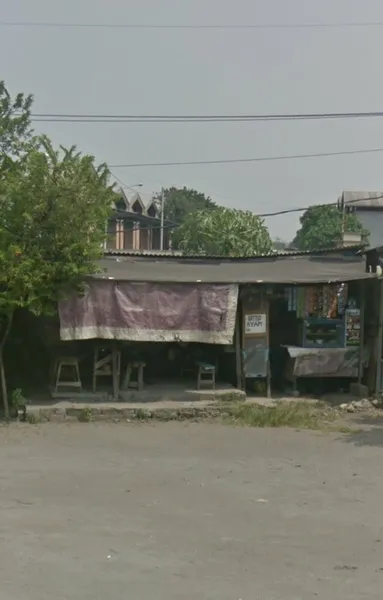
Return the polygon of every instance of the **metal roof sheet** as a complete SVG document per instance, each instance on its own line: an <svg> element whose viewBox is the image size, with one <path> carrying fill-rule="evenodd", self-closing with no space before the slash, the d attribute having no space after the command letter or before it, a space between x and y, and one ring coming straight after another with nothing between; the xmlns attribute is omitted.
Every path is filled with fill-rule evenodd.
<svg viewBox="0 0 383 600"><path fill-rule="evenodd" d="M133 256L141 257L139 256L160 257L164 256L169 257L180 257L184 256L183 251L169 250L149 250L141 249L143 250L123 249L107 249L105 252L105 256Z"/></svg>
<svg viewBox="0 0 383 600"><path fill-rule="evenodd" d="M341 197L345 203L352 206L352 207L370 209L383 209L383 191L344 191Z"/></svg>
<svg viewBox="0 0 383 600"><path fill-rule="evenodd" d="M176 257L163 256L159 257L145 256L108 256L101 260L100 264L102 271L93 277L100 278L107 278L128 281L199 283L197 282L220 283L275 283L298 284L339 282L372 278L376 275L366 273L365 258L361 256L341 256L337 255L305 256L297 256L287 255L278 257L274 256L246 259L232 259Z"/></svg>
<svg viewBox="0 0 383 600"><path fill-rule="evenodd" d="M138 256L165 257L169 258L174 257L183 257L189 259L207 260L212 259L218 259L222 261L239 260L252 260L255 258L271 258L291 256L321 256L325 254L351 254L355 255L361 253L365 250L366 246L358 244L353 246L343 247L334 247L325 249L301 251L297 250L282 251L278 252L273 252L266 254L255 255L252 257L226 257L214 255L196 255L186 254L180 250L161 250L157 249L151 250L119 249L107 249L104 256L114 255L112 256Z"/></svg>

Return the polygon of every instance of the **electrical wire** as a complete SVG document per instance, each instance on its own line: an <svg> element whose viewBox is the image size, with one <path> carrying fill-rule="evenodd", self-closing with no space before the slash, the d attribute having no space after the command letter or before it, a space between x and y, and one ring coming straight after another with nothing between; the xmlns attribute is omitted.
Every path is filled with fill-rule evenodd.
<svg viewBox="0 0 383 600"><path fill-rule="evenodd" d="M301 113L250 114L192 115L146 115L112 114L96 114L36 113L31 114L31 122L80 123L196 123L251 122L286 121L327 120L383 118L383 111L361 111L359 112Z"/></svg>
<svg viewBox="0 0 383 600"><path fill-rule="evenodd" d="M292 23L270 23L248 24L160 24L120 23L78 23L58 22L0 21L0 27L23 28L40 28L107 29L137 29L141 30L166 29L196 30L200 29L213 30L232 30L293 29L335 29L358 28L375 28L383 26L383 21L339 22L328 23L324 22Z"/></svg>
<svg viewBox="0 0 383 600"><path fill-rule="evenodd" d="M143 184L138 184L135 186L130 186L126 184L116 175L112 172L110 170L110 173L117 182L118 183L119 183L122 188L131 190L132 192L137 193L138 193L136 188L138 187L141 188ZM140 191L140 195L144 195L141 193Z"/></svg>
<svg viewBox="0 0 383 600"><path fill-rule="evenodd" d="M325 207L338 206L338 202L328 203L316 204L298 208L292 208L286 209L265 213L253 213L257 216L261 218L267 218L276 216L280 216L288 214L303 212L313 208L320 207ZM349 201L345 201L345 205L349 206L362 201L366 200L366 198L359 197ZM368 198L369 201L374 200L378 200L383 199L383 194ZM175 222L167 225L168 228L174 228L182 224ZM161 226L150 226L148 229L161 229ZM147 229L145 226L145 228L139 228L142 229Z"/></svg>
<svg viewBox="0 0 383 600"><path fill-rule="evenodd" d="M264 213L253 213L260 218L266 218L294 213L304 212L315 207L324 207L337 206L338 202L318 204L297 208L293 208ZM141 226L137 227L137 231L156 230L162 229L161 225L149 225L147 226ZM174 229L182 225L182 223L170 222L164 224L163 229L166 230ZM348 206L367 199L363 197L344 202ZM20 235L3 223L0 223L0 231L2 226L9 232L14 235ZM369 201L383 199L383 194L368 198ZM116 230L108 228L106 233L112 235L116 235ZM125 216L131 217L131 221L134 222L134 213L127 212ZM124 220L117 216L116 220L119 221ZM130 230L131 231L135 230L133 226ZM137 215L140 217L143 215Z"/></svg>
<svg viewBox="0 0 383 600"><path fill-rule="evenodd" d="M256 215L262 218L266 218L275 216L279 216L292 213L303 212L311 208L317 207L336 206L338 205L338 202L332 202L334 203L317 204L300 208L287 209L266 213ZM345 204L347 206L366 200L366 198L357 198L352 200L346 201ZM378 200L383 199L383 194L373 197L369 197L368 201L374 200Z"/></svg>
<svg viewBox="0 0 383 600"><path fill-rule="evenodd" d="M262 162L275 161L292 160L310 158L330 157L335 156L352 155L378 153L383 152L383 148L376 148L374 149L366 149L343 151L316 153L289 155L270 156L249 158L233 159L209 160L163 162L145 163L118 164L110 165L110 168L116 169L119 168L130 168L153 167L176 166L199 165L226 164Z"/></svg>

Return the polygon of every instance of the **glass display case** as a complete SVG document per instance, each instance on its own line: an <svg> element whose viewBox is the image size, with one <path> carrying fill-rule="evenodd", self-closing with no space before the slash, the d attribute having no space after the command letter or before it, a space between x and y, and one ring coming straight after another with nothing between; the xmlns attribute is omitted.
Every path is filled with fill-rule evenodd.
<svg viewBox="0 0 383 600"><path fill-rule="evenodd" d="M345 346L345 331L344 318L340 319L330 319L324 318L310 317L302 320L301 331L301 346L309 348L337 348Z"/></svg>

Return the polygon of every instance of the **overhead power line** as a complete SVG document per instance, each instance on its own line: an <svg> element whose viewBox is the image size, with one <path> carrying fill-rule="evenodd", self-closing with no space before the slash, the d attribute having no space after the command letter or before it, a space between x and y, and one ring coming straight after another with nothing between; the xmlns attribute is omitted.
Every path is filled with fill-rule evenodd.
<svg viewBox="0 0 383 600"><path fill-rule="evenodd" d="M110 170L110 173L116 180L121 186L122 188L127 189L135 193L139 193L137 191L137 188L141 188L143 184L141 183L134 186L129 186L116 175L112 172ZM139 195L144 195L140 190Z"/></svg>
<svg viewBox="0 0 383 600"><path fill-rule="evenodd" d="M378 153L383 152L383 148L377 148L373 149L367 149L331 152L316 153L289 155L269 156L249 158L228 159L187 161L185 161L141 163L121 164L108 165L113 169L120 168L160 167L165 166L176 166L199 165L222 164L246 163L275 161L292 160L310 158L315 158L336 156L366 154Z"/></svg>
<svg viewBox="0 0 383 600"><path fill-rule="evenodd" d="M269 23L247 24L203 24L199 23L195 24L151 24L129 23L84 23L50 22L7 21L0 21L0 27L25 28L34 28L103 29L138 29L142 30L165 29L185 29L192 30L196 29L217 30L231 30L294 29L344 29L382 27L383 21L367 21L355 22L349 21L328 23L324 22L292 23Z"/></svg>
<svg viewBox="0 0 383 600"><path fill-rule="evenodd" d="M255 212L256 215L261 218L268 218L278 216L282 216L288 214L305 212L309 209L322 207L326 207L337 206L339 202L328 203L316 204L298 208L292 208L286 209L265 213L261 213ZM169 223L164 225L164 229L170 229L175 228L181 225L181 223L173 222ZM152 229L156 230L161 229L161 225L147 225L149 226L140 227L141 230ZM357 198L344 203L348 206L364 200L367 198ZM383 194L372 197L368 198L369 201L383 199Z"/></svg>
<svg viewBox="0 0 383 600"><path fill-rule="evenodd" d="M304 212L315 207L337 206L339 202L335 202L331 203L316 204L298 208L293 208L264 213L254 213L261 218L266 218L294 213ZM162 225L151 225L139 226L139 230L162 230ZM166 230L175 228L181 225L181 223L174 222L170 222L167 220L163 227ZM348 206L367 199L363 197L344 202ZM2 226L8 231L13 234L18 235L20 232L10 228L3 223ZM368 201L383 199L383 194L373 197L369 197ZM107 228L107 233L114 234L116 230ZM132 217L131 221L134 221L134 214L128 211L128 215ZM154 221L158 221L158 219L153 219ZM142 215L138 215L136 216L142 217Z"/></svg>
<svg viewBox="0 0 383 600"><path fill-rule="evenodd" d="M34 122L95 123L193 123L235 122L296 121L315 120L379 118L383 117L383 111L365 111L363 112L345 112L299 113L242 114L200 115L151 115L107 114L76 114L54 113L33 113L30 120Z"/></svg>
<svg viewBox="0 0 383 600"><path fill-rule="evenodd" d="M317 204L301 208L297 208L287 209L266 213L260 214L257 216L264 218L283 215L292 213L303 212L311 208L317 207L336 206L338 205L338 202L332 202L334 203ZM349 206L362 201L366 200L366 198L356 198L356 199L345 201L345 205ZM383 199L383 194L377 196L368 198L368 201L374 200L378 200Z"/></svg>
<svg viewBox="0 0 383 600"><path fill-rule="evenodd" d="M312 208L326 207L337 206L339 202L334 202L330 203L326 203L316 204L298 208L292 208L286 209L265 213L259 213L255 212L256 215L261 218L268 218L276 216L282 216L288 214L304 212ZM345 202L346 205L349 206L361 201L366 200L366 198L361 197ZM174 228L181 225L181 223L173 222L164 226L164 228ZM161 225L155 225L151 226L145 227L140 227L140 229L161 229ZM383 193L374 197L369 197L368 200L378 200L383 199Z"/></svg>

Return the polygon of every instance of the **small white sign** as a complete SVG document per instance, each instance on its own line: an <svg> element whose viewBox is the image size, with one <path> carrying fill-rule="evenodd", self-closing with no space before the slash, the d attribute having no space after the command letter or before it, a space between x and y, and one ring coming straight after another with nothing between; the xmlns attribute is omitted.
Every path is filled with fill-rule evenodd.
<svg viewBox="0 0 383 600"><path fill-rule="evenodd" d="M266 313L258 313L256 314L245 314L245 335L258 334L267 334L267 317Z"/></svg>

